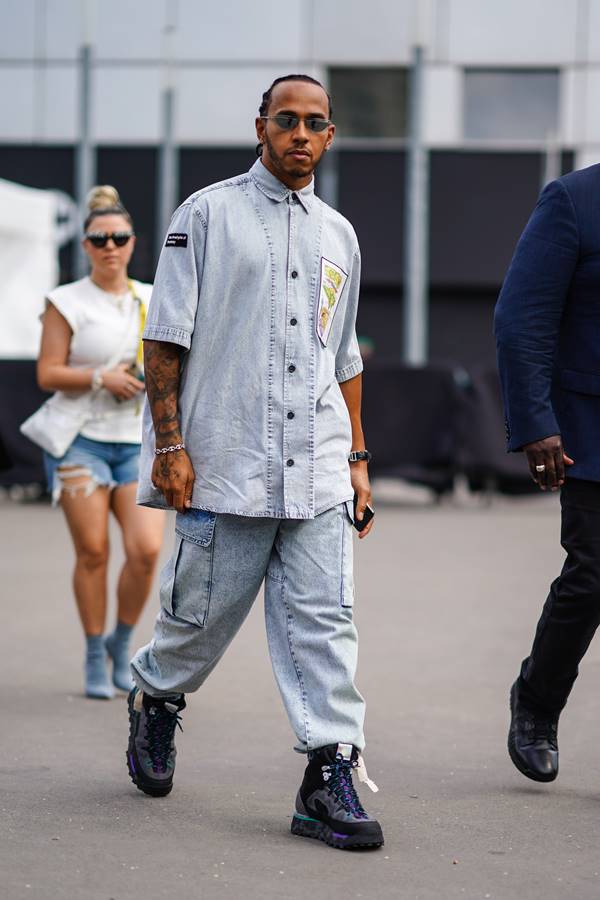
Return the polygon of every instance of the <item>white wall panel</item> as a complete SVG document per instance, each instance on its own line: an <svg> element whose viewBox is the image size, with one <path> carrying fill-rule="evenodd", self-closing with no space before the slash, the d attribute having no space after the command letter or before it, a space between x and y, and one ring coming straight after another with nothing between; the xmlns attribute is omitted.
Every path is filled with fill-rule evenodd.
<svg viewBox="0 0 600 900"><path fill-rule="evenodd" d="M74 142L77 136L78 114L78 88L76 67L72 65L59 67L53 66L45 68L43 78L37 82L40 93L38 100L40 107L40 117L36 116L37 139L41 141L58 142Z"/></svg>
<svg viewBox="0 0 600 900"><path fill-rule="evenodd" d="M42 0L46 7L45 22L45 39L46 53L49 59L76 59L85 33L89 32L95 57L101 59L120 59L125 60L160 59L162 51L162 31L165 21L166 0L91 0L89 19L85 18L85 0Z"/></svg>
<svg viewBox="0 0 600 900"><path fill-rule="evenodd" d="M342 64L401 65L408 61L415 28L414 12L416 0L371 0L367 4L362 0L318 0L315 4L315 57L322 63ZM428 0L420 0L423 4Z"/></svg>
<svg viewBox="0 0 600 900"><path fill-rule="evenodd" d="M44 0L45 12L43 19L44 28L43 33L44 52L48 59L57 59L72 60L77 57L84 37L84 0Z"/></svg>
<svg viewBox="0 0 600 900"><path fill-rule="evenodd" d="M575 155L575 168L578 169L584 168L592 165L596 165L600 163L600 144L594 145L589 145L577 151Z"/></svg>
<svg viewBox="0 0 600 900"><path fill-rule="evenodd" d="M600 63L600 0L589 0L589 21L584 25L588 42L588 59L593 62Z"/></svg>
<svg viewBox="0 0 600 900"><path fill-rule="evenodd" d="M32 141L34 137L34 68L30 66L6 66L0 67L0 136L3 142L18 141Z"/></svg>
<svg viewBox="0 0 600 900"><path fill-rule="evenodd" d="M35 0L19 0L19 2L4 3L0 13L0 58L19 59L29 60L33 58L35 50Z"/></svg>
<svg viewBox="0 0 600 900"><path fill-rule="evenodd" d="M585 105L586 111L585 118L586 126L583 141L586 143L600 144L600 67L588 70L587 74L587 84L585 87Z"/></svg>
<svg viewBox="0 0 600 900"><path fill-rule="evenodd" d="M278 69L253 67L243 70L205 69L201 70L183 69L177 75L176 138L184 144L210 144L243 145L256 143L254 123L263 93L280 73ZM307 72L318 78L320 74L316 68Z"/></svg>
<svg viewBox="0 0 600 900"><path fill-rule="evenodd" d="M451 0L450 15L450 59L465 65L488 66L500 65L547 66L552 67L575 60L577 0L461 0Z"/></svg>
<svg viewBox="0 0 600 900"><path fill-rule="evenodd" d="M107 59L137 60L142 59L160 59L162 50L162 32L165 22L166 0L95 0L99 7L93 26L95 56L100 60Z"/></svg>
<svg viewBox="0 0 600 900"><path fill-rule="evenodd" d="M436 66L425 69L425 103L424 126L425 141L430 144L440 144L453 143L459 141L461 136L463 81L462 69L454 66Z"/></svg>
<svg viewBox="0 0 600 900"><path fill-rule="evenodd" d="M93 96L92 119L93 134L99 143L157 143L160 135L160 97L161 81L160 66L152 66L131 68L99 65L94 71L92 86Z"/></svg>
<svg viewBox="0 0 600 900"><path fill-rule="evenodd" d="M236 0L219 0L215 2L199 2L195 0L179 0L178 23L174 38L175 57L179 59L210 61L222 61L251 60L268 65L269 60L290 62L284 68L290 72L294 67L294 61L305 58L307 50L307 27L302 15L306 4L301 0L288 0L283 4L278 0L253 0L247 3Z"/></svg>

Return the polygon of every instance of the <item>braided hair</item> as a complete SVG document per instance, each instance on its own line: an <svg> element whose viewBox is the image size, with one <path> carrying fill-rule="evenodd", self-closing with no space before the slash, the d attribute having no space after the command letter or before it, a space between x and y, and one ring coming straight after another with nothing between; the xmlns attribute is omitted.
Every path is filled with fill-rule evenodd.
<svg viewBox="0 0 600 900"><path fill-rule="evenodd" d="M270 103L273 90L277 85L283 82L298 81L309 83L319 86L326 94L328 101L328 115L330 120L333 114L331 97L325 87L318 80L307 74L290 74L288 75L279 77L275 79L267 90L262 94L262 101L259 107L259 116L266 116ZM262 143L258 143L256 149L256 154L259 158L262 153Z"/></svg>

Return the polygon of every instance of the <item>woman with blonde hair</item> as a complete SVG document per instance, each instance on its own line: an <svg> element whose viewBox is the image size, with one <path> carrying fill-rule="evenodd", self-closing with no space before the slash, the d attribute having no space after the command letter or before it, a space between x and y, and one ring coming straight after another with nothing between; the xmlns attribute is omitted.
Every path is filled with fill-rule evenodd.
<svg viewBox="0 0 600 900"><path fill-rule="evenodd" d="M113 186L97 186L90 193L82 243L91 263L90 276L52 290L47 297L38 367L39 387L56 393L50 401L50 439L38 441L55 452L43 454L53 502L61 504L75 548L74 591L87 644L85 667L85 692L88 697L108 700L114 693L107 670L108 656L112 662L112 683L124 692L131 688L129 669L129 639L148 596L162 539L165 513L135 505L141 435L141 410L144 397L141 338L151 286L128 279L127 269L135 246L133 223ZM104 639L107 602L108 528L110 511L120 525L126 559L118 580L116 628ZM71 435L64 409L71 415L77 409L76 436ZM68 441L68 449L54 447Z"/></svg>

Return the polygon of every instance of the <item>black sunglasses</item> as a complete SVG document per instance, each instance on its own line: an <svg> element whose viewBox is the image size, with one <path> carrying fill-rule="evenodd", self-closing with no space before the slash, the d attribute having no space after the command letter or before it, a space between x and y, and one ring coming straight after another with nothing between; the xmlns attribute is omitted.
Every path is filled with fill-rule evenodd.
<svg viewBox="0 0 600 900"><path fill-rule="evenodd" d="M121 247L127 244L130 238L134 236L134 232L129 232L115 232L111 234L104 232L91 232L85 234L85 238L96 248L104 248L107 244L108 240L112 239L116 247Z"/></svg>
<svg viewBox="0 0 600 900"><path fill-rule="evenodd" d="M295 115L282 114L271 116L261 116L260 118L266 120L273 120L279 128L285 131L293 131L299 124L301 118ZM308 129L313 132L318 133L323 132L332 124L329 120L320 118L305 118L303 120Z"/></svg>

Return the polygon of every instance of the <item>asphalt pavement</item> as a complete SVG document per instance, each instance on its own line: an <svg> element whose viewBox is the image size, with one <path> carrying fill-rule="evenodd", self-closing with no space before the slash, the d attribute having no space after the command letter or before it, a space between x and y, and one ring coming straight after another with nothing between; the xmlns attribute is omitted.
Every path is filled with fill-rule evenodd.
<svg viewBox="0 0 600 900"><path fill-rule="evenodd" d="M293 738L270 670L260 600L221 664L199 693L187 698L173 793L165 799L148 798L133 787L125 769L127 718L124 696L106 703L82 697L82 641L70 587L72 551L62 515L43 504L0 505L3 612L0 634L0 897L4 900L172 900L232 898L365 898L537 900L596 900L600 895L600 862L597 838L600 813L600 640L591 648L560 726L561 775L548 787L527 780L512 767L506 752L508 689L527 650L548 584L562 563L557 498L499 499L490 506L446 504L419 508L378 505L376 530L356 548L356 616L361 638L358 684L368 703L366 765L380 792L360 791L366 806L384 825L386 844L376 852L347 853L289 834L292 807L304 760L292 751ZM135 635L136 646L148 640L158 602L156 589ZM118 533L113 533L112 585L121 556Z"/></svg>

